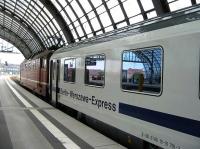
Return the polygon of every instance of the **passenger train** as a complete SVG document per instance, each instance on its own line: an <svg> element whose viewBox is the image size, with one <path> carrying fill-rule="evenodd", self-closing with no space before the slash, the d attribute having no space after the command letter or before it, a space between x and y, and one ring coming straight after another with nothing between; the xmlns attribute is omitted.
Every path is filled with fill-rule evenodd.
<svg viewBox="0 0 200 149"><path fill-rule="evenodd" d="M200 9L199 5L180 10L168 15L151 19L131 26L120 29L74 44L59 49L52 54L48 52L44 55L28 60L21 64L21 84L22 84L41 95L46 96L54 103L59 103L76 111L80 117L83 116L89 124L104 130L109 135L129 148L143 149L152 148L181 149L200 149L200 100L199 91L200 75L199 71L200 65Z"/></svg>

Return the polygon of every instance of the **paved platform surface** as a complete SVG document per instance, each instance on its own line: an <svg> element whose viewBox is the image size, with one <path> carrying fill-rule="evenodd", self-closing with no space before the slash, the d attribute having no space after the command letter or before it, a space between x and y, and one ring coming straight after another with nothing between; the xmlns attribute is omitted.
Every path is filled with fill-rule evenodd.
<svg viewBox="0 0 200 149"><path fill-rule="evenodd" d="M124 147L115 142L74 119L66 114L58 110L53 107L32 94L18 85L7 77L0 76L0 141L0 149L54 149L81 149L79 148L88 149L124 149Z"/></svg>

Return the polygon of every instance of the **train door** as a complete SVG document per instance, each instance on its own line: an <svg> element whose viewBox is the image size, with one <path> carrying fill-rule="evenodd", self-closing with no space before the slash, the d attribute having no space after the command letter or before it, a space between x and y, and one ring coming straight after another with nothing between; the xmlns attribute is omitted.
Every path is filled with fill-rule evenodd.
<svg viewBox="0 0 200 149"><path fill-rule="evenodd" d="M60 76L59 78L60 72L59 74L60 61L58 60L51 60L50 65L50 97L53 104L56 104L58 100L59 86L59 80Z"/></svg>

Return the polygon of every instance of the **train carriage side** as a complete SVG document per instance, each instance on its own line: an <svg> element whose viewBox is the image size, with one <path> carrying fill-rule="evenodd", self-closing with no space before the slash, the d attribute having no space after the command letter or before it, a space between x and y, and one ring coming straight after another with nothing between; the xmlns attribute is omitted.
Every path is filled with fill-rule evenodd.
<svg viewBox="0 0 200 149"><path fill-rule="evenodd" d="M21 78L20 83L24 86L28 88L39 95L44 96L42 97L47 97L48 93L47 91L48 85L48 70L49 68L48 63L51 53L52 52L46 51L36 56L29 60L25 60L20 66L21 67L20 76L21 74L20 80Z"/></svg>
<svg viewBox="0 0 200 149"><path fill-rule="evenodd" d="M49 78L48 91L49 97L51 101L52 104L56 106L57 103L59 90L58 85L60 82L60 59L58 58L54 59L53 56L52 56L49 61L49 72L48 76Z"/></svg>
<svg viewBox="0 0 200 149"><path fill-rule="evenodd" d="M37 80L39 79L37 79L39 76L39 63L41 63L37 60L28 60L24 61L20 66L21 68L21 78L20 83L24 86L30 89L31 90L35 91L36 90L38 85Z"/></svg>
<svg viewBox="0 0 200 149"><path fill-rule="evenodd" d="M186 23L131 36L78 49L66 49L65 53L63 48L55 52L51 58L54 61L59 61L59 65L55 66L53 71L60 70L57 74L56 81L52 82L52 92L57 102L61 103L102 122L129 134L163 148L173 149L174 148L186 149L190 148L195 149L200 149L200 118L199 81L200 29L199 31L200 21L195 21ZM133 140L128 143L135 142Z"/></svg>

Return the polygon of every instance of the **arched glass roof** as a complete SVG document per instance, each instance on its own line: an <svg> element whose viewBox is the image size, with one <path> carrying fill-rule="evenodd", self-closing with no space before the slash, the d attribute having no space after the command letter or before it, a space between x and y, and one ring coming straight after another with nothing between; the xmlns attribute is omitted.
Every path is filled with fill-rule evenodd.
<svg viewBox="0 0 200 149"><path fill-rule="evenodd" d="M200 0L8 0L0 0L0 24L1 32L0 36L11 42L16 46L17 45L26 58L30 58L31 56L47 49L50 50L55 50L64 45L79 41L120 28L148 19L183 8L200 3ZM10 36L6 35L10 33Z"/></svg>

